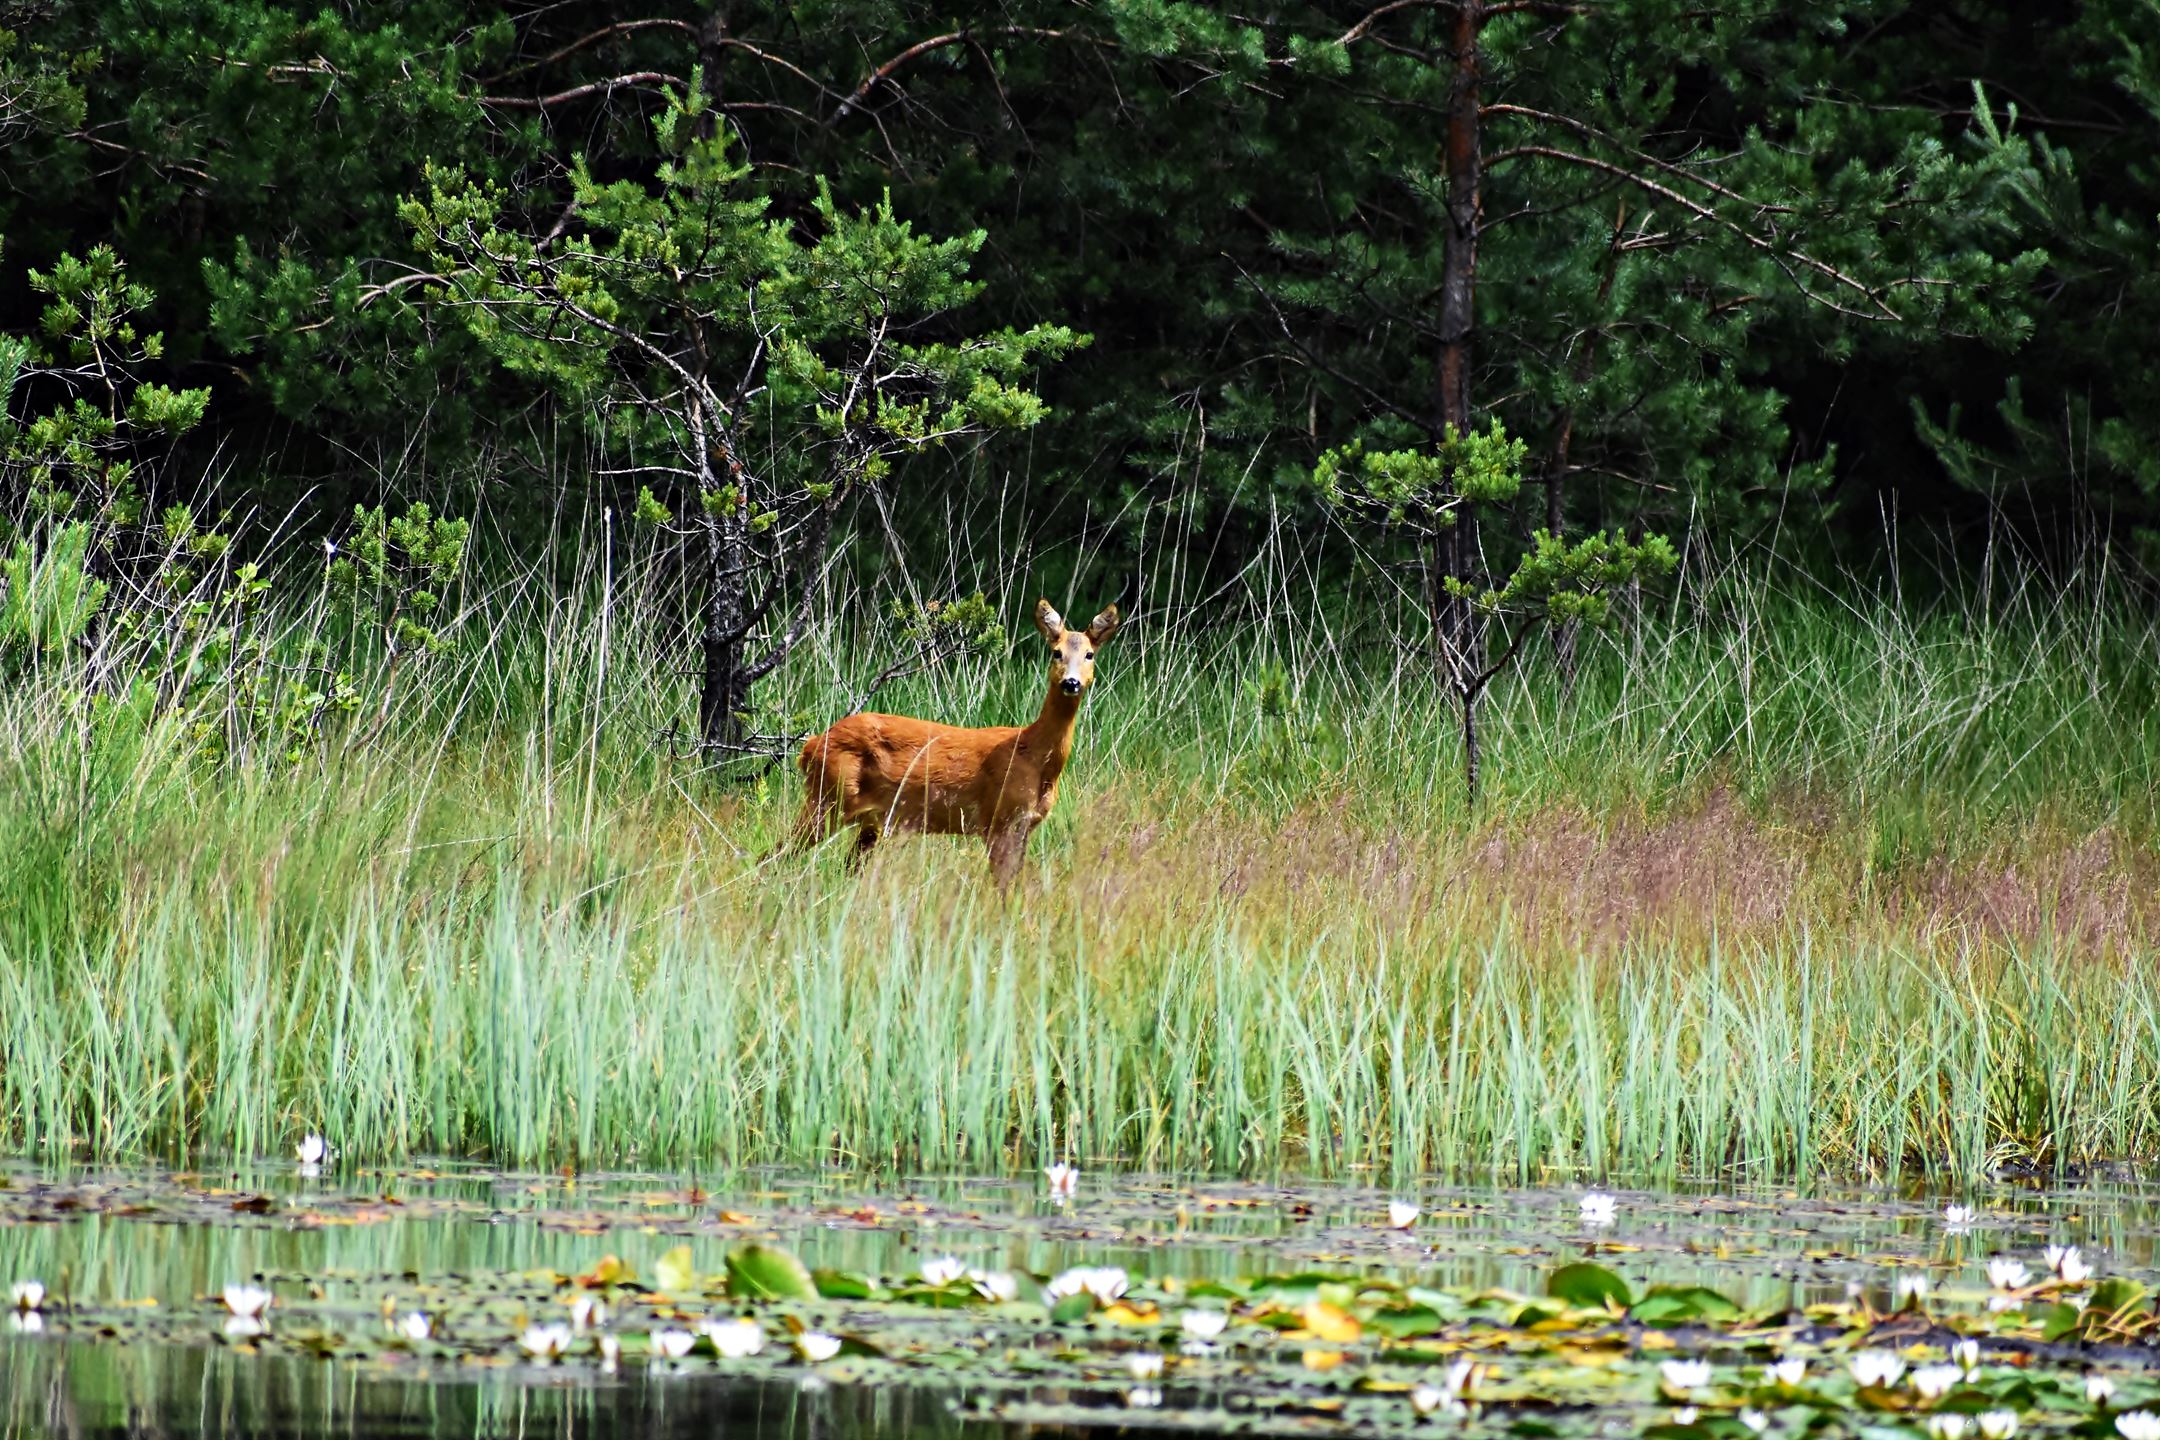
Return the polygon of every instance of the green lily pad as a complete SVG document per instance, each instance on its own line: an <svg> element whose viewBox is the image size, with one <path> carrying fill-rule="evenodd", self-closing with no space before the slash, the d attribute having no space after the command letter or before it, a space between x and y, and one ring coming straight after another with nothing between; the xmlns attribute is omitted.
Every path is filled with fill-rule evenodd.
<svg viewBox="0 0 2160 1440"><path fill-rule="evenodd" d="M828 1267L823 1267L812 1271L812 1280L818 1294L824 1298L857 1300L868 1299L875 1291L869 1279L853 1272L843 1271Z"/></svg>
<svg viewBox="0 0 2160 1440"><path fill-rule="evenodd" d="M1646 1324L1659 1326L1704 1321L1721 1323L1733 1320L1741 1314L1740 1308L1717 1291L1701 1286L1681 1287L1654 1286L1628 1309L1630 1317Z"/></svg>
<svg viewBox="0 0 2160 1440"><path fill-rule="evenodd" d="M1625 1309L1631 1302L1632 1296L1625 1282L1613 1271L1592 1263L1575 1263L1555 1271L1548 1280L1547 1294L1583 1308L1600 1308L1610 1306Z"/></svg>
<svg viewBox="0 0 2160 1440"><path fill-rule="evenodd" d="M1442 1328L1444 1318L1435 1310L1426 1305L1389 1306L1375 1311L1366 1322L1367 1328L1391 1339L1398 1339L1435 1333Z"/></svg>
<svg viewBox="0 0 2160 1440"><path fill-rule="evenodd" d="M773 1247L753 1244L739 1247L729 1253L726 1261L729 1293L739 1298L770 1300L802 1300L818 1298L818 1289L810 1273L800 1260L790 1252Z"/></svg>

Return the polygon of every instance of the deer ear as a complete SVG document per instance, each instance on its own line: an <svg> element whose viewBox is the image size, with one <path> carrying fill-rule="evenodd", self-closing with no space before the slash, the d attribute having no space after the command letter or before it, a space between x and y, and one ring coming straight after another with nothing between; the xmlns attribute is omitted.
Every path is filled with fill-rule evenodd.
<svg viewBox="0 0 2160 1440"><path fill-rule="evenodd" d="M1063 619L1046 599L1039 599L1034 614L1035 624L1047 642L1054 646L1060 641L1065 629Z"/></svg>
<svg viewBox="0 0 2160 1440"><path fill-rule="evenodd" d="M1090 622L1087 633L1091 641L1098 647L1108 641L1120 625L1119 612L1114 604L1107 607Z"/></svg>

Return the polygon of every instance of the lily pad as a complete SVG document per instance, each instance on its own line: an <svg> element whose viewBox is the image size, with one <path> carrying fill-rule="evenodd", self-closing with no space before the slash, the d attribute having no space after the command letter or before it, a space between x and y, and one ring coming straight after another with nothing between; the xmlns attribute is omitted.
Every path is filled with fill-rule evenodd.
<svg viewBox="0 0 2160 1440"><path fill-rule="evenodd" d="M1631 1302L1631 1292L1621 1277L1607 1268L1591 1263L1574 1263L1555 1271L1547 1281L1547 1294L1583 1308L1611 1307L1625 1310Z"/></svg>
<svg viewBox="0 0 2160 1440"><path fill-rule="evenodd" d="M726 1260L729 1294L737 1298L759 1300L805 1300L817 1298L819 1291L810 1272L796 1256L785 1250L763 1245L752 1244L738 1247L729 1253Z"/></svg>

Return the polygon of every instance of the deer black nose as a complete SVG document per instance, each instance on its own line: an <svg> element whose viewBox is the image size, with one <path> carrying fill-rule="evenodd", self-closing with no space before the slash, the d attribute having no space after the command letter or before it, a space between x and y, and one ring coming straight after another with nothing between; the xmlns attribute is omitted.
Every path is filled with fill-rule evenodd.
<svg viewBox="0 0 2160 1440"><path fill-rule="evenodd" d="M1082 681L1076 676L1067 676L1061 682L1061 690L1067 695L1078 695L1083 689Z"/></svg>

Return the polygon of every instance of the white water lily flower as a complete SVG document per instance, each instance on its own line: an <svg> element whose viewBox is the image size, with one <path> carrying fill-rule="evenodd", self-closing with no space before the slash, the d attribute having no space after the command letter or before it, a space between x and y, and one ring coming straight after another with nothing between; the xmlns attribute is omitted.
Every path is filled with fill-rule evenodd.
<svg viewBox="0 0 2160 1440"><path fill-rule="evenodd" d="M1925 1274L1917 1272L1902 1272L1896 1276L1893 1285L1894 1293L1899 1302L1922 1300L1929 1292L1932 1283Z"/></svg>
<svg viewBox="0 0 2160 1440"><path fill-rule="evenodd" d="M2160 1440L2160 1415L2144 1410L2124 1412L2115 1418L2115 1429L2124 1440Z"/></svg>
<svg viewBox="0 0 2160 1440"><path fill-rule="evenodd" d="M258 1337L265 1333L265 1327L261 1319L255 1316L229 1315L223 1323L223 1332L227 1337L235 1339L245 1339Z"/></svg>
<svg viewBox="0 0 2160 1440"><path fill-rule="evenodd" d="M1406 1230L1412 1227L1421 1214L1421 1209L1416 1203L1402 1200L1391 1200L1388 1205L1388 1224L1390 1228Z"/></svg>
<svg viewBox="0 0 2160 1440"><path fill-rule="evenodd" d="M1051 1197L1055 1200L1070 1200L1075 1196L1079 1172L1075 1166L1060 1162L1047 1167L1044 1172Z"/></svg>
<svg viewBox="0 0 2160 1440"><path fill-rule="evenodd" d="M818 1332L805 1332L796 1337L796 1347L803 1358L810 1363L821 1363L836 1356L842 1348L842 1342L838 1337Z"/></svg>
<svg viewBox="0 0 2160 1440"><path fill-rule="evenodd" d="M667 1328L651 1332L649 1343L654 1355L671 1361L680 1360L688 1356L694 1346L696 1337L689 1331L678 1328Z"/></svg>
<svg viewBox="0 0 2160 1440"><path fill-rule="evenodd" d="M1138 1386L1127 1391L1126 1402L1130 1408L1156 1408L1162 1404L1162 1392L1158 1387Z"/></svg>
<svg viewBox="0 0 2160 1440"><path fill-rule="evenodd" d="M1752 1432L1759 1434L1767 1430L1769 1423L1769 1416L1759 1409L1743 1408L1738 1415L1739 1420Z"/></svg>
<svg viewBox="0 0 2160 1440"><path fill-rule="evenodd" d="M744 1317L722 1321L707 1320L699 1328L699 1332L711 1345L716 1354L723 1358L738 1359L754 1355L762 1350L765 1338L763 1329L757 1321Z"/></svg>
<svg viewBox="0 0 2160 1440"><path fill-rule="evenodd" d="M603 1372L613 1373L617 1368L620 1360L621 1344L619 1337L611 1333L603 1333L597 1337L598 1352L601 1358Z"/></svg>
<svg viewBox="0 0 2160 1440"><path fill-rule="evenodd" d="M965 1268L960 1260L951 1256L942 1256L924 1261L920 1268L921 1279L927 1285L941 1287L961 1278L965 1272Z"/></svg>
<svg viewBox="0 0 2160 1440"><path fill-rule="evenodd" d="M1617 1212L1617 1201L1613 1196L1600 1192L1590 1192L1581 1197L1578 1208L1581 1223L1592 1228L1608 1227L1615 1223Z"/></svg>
<svg viewBox="0 0 2160 1440"><path fill-rule="evenodd" d="M1689 1392L1708 1386L1712 1377L1712 1367L1708 1362L1700 1360L1675 1360L1663 1361L1660 1366L1661 1380L1671 1389L1682 1392Z"/></svg>
<svg viewBox="0 0 2160 1440"><path fill-rule="evenodd" d="M980 1297L993 1303L1009 1303L1017 1297L1018 1289L1016 1278L1008 1272L988 1272L972 1268L966 1274Z"/></svg>
<svg viewBox="0 0 2160 1440"><path fill-rule="evenodd" d="M2081 1283L2092 1276L2092 1266L2083 1257L2078 1247L2067 1245L2050 1245L2045 1248L2044 1256L2049 1269L2063 1281L2073 1284Z"/></svg>
<svg viewBox="0 0 2160 1440"><path fill-rule="evenodd" d="M1045 1295L1053 1302L1084 1291L1106 1304L1124 1296L1129 1286L1127 1274L1120 1266L1086 1267L1070 1268L1054 1277L1045 1286Z"/></svg>
<svg viewBox="0 0 2160 1440"><path fill-rule="evenodd" d="M1165 1359L1161 1353L1150 1351L1135 1351L1127 1355L1127 1367L1134 1380L1144 1381L1157 1379L1164 1373Z"/></svg>
<svg viewBox="0 0 2160 1440"><path fill-rule="evenodd" d="M552 1361L567 1352L572 1340L571 1328L558 1322L528 1325L519 1339L519 1347L538 1361Z"/></svg>
<svg viewBox="0 0 2160 1440"><path fill-rule="evenodd" d="M2022 1298L2015 1295L2003 1294L1991 1294L1987 1301L1986 1308L1990 1314L2021 1310L2024 1303Z"/></svg>
<svg viewBox="0 0 2160 1440"><path fill-rule="evenodd" d="M430 1317L422 1312L411 1312L399 1319L396 1323L397 1332L406 1340L416 1342L428 1340L432 1334L432 1322Z"/></svg>
<svg viewBox="0 0 2160 1440"><path fill-rule="evenodd" d="M296 1148L296 1152L299 1163L305 1167L316 1167L324 1163L330 1157L331 1149L324 1137L318 1134L310 1133L303 1137Z"/></svg>
<svg viewBox="0 0 2160 1440"><path fill-rule="evenodd" d="M591 1328L607 1324L607 1311L603 1302L588 1294L581 1294L574 1299L571 1306L571 1318L574 1329L581 1333Z"/></svg>
<svg viewBox="0 0 2160 1440"><path fill-rule="evenodd" d="M1805 1359L1795 1357L1781 1360L1767 1367L1767 1374L1772 1381L1784 1387L1798 1387L1806 1377L1807 1363Z"/></svg>
<svg viewBox="0 0 2160 1440"><path fill-rule="evenodd" d="M1485 1368L1468 1357L1463 1357L1452 1362L1445 1374L1445 1389L1450 1395L1462 1399L1468 1399L1485 1373Z"/></svg>
<svg viewBox="0 0 2160 1440"><path fill-rule="evenodd" d="M1953 1203L1946 1206L1943 1212L1943 1219L1949 1225L1955 1227L1968 1226L1974 1223L1977 1217L1976 1208L1968 1204Z"/></svg>
<svg viewBox="0 0 2160 1440"><path fill-rule="evenodd" d="M1184 1335L1191 1339L1203 1342L1212 1341L1224 1333L1230 1318L1225 1312L1195 1309L1184 1311L1180 1317L1180 1326Z"/></svg>
<svg viewBox="0 0 2160 1440"><path fill-rule="evenodd" d="M1689 1426L1695 1424L1699 1417L1699 1409L1692 1405L1676 1406L1671 1413L1672 1423L1679 1426Z"/></svg>
<svg viewBox="0 0 2160 1440"><path fill-rule="evenodd" d="M272 1303L273 1296L267 1289L245 1284L232 1284L224 1287L222 1294L223 1302L232 1315L244 1318L260 1318Z"/></svg>
<svg viewBox="0 0 2160 1440"><path fill-rule="evenodd" d="M1127 1273L1121 1266L1102 1266L1084 1270L1082 1286L1104 1304L1108 1304L1124 1296L1130 1286Z"/></svg>
<svg viewBox="0 0 2160 1440"><path fill-rule="evenodd" d="M2019 1415L2013 1410L1995 1410L1981 1413L1977 1418L1977 1426L1984 1440L2009 1440L2016 1433L2019 1426Z"/></svg>
<svg viewBox="0 0 2160 1440"><path fill-rule="evenodd" d="M1411 1390L1408 1397L1413 1410L1419 1416L1426 1417L1438 1412L1450 1401L1442 1390L1428 1383L1421 1383Z"/></svg>
<svg viewBox="0 0 2160 1440"><path fill-rule="evenodd" d="M1928 1434L1936 1440L1958 1440L1965 1435L1969 1427L1969 1420L1965 1415L1954 1413L1928 1415L1925 1425Z"/></svg>
<svg viewBox="0 0 2160 1440"><path fill-rule="evenodd" d="M2112 1398L2116 1390L2116 1384L2111 1378L2103 1374L2090 1374L2085 1377L2085 1392L2088 1403L2099 1406Z"/></svg>
<svg viewBox="0 0 2160 1440"><path fill-rule="evenodd" d="M1914 1391L1924 1399L1931 1400L1939 1399L1964 1379L1964 1373L1957 1365L1931 1365L1917 1368L1910 1375L1909 1382Z"/></svg>
<svg viewBox="0 0 2160 1440"><path fill-rule="evenodd" d="M1864 1388L1886 1388L1895 1384L1905 1371L1905 1362L1892 1352L1878 1349L1871 1349L1854 1354L1849 1363L1851 1372L1856 1382Z"/></svg>
<svg viewBox="0 0 2160 1440"><path fill-rule="evenodd" d="M1044 1285L1045 1298L1052 1303L1079 1293L1086 1289L1085 1281L1089 1267L1073 1267L1054 1276Z"/></svg>
<svg viewBox="0 0 2160 1440"><path fill-rule="evenodd" d="M41 1306L46 1294L45 1286L39 1281L31 1279L13 1283L9 1293L9 1308L19 1312L37 1311Z"/></svg>
<svg viewBox="0 0 2160 1440"><path fill-rule="evenodd" d="M1999 1290L2012 1291L2024 1288L2029 1283L2031 1276L2028 1267L2015 1257L2000 1256L1989 1259L1986 1267L1990 1284Z"/></svg>

